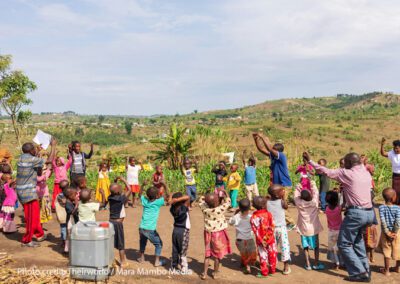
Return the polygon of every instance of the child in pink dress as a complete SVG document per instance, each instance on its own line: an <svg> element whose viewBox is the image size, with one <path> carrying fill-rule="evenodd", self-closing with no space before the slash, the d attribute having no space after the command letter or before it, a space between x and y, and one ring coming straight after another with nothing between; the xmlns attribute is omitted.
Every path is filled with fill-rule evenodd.
<svg viewBox="0 0 400 284"><path fill-rule="evenodd" d="M1 209L0 228L1 229L2 229L4 233L13 233L17 231L16 225L14 221L14 217L15 207L17 200L17 196L14 188L15 186L15 181L11 181L7 183L4 183L4 188L5 198L2 205Z"/></svg>
<svg viewBox="0 0 400 284"><path fill-rule="evenodd" d="M52 166L54 173L55 176L54 181L54 185L52 197L52 201L51 206L52 210L55 210L55 202L58 195L62 192L59 183L64 180L68 180L68 176L67 173L71 165L72 160L70 158L66 163L64 158L60 157L56 157L52 162Z"/></svg>
<svg viewBox="0 0 400 284"><path fill-rule="evenodd" d="M52 218L51 211L49 190L47 185L47 181L50 177L52 173L52 169L45 169L42 174L42 175L37 177L37 184L36 189L38 194L40 206L40 217L41 223L45 223L51 220Z"/></svg>
<svg viewBox="0 0 400 284"><path fill-rule="evenodd" d="M303 189L310 191L311 191L311 176L315 175L314 174L314 168L309 164L305 161L304 162L304 163L298 167L295 173L298 174L300 174L300 183Z"/></svg>

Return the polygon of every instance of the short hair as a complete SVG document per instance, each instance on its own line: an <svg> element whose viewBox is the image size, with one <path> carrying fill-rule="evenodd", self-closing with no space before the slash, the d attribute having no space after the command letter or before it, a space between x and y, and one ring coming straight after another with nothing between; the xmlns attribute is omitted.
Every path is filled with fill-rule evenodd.
<svg viewBox="0 0 400 284"><path fill-rule="evenodd" d="M147 189L146 194L150 201L157 199L157 198L159 191L157 187L151 187Z"/></svg>
<svg viewBox="0 0 400 284"><path fill-rule="evenodd" d="M310 192L311 191L306 190L302 190L301 193L301 199L306 201L310 201L312 200L312 196Z"/></svg>
<svg viewBox="0 0 400 284"><path fill-rule="evenodd" d="M117 195L118 191L118 190L115 189L118 188L119 188L119 184L117 183L111 183L110 187L109 187L111 195Z"/></svg>
<svg viewBox="0 0 400 284"><path fill-rule="evenodd" d="M339 196L337 192L335 191L328 191L326 194L325 201L330 205L334 207L336 207L339 203Z"/></svg>
<svg viewBox="0 0 400 284"><path fill-rule="evenodd" d="M382 192L382 196L386 203L392 202L392 200L396 195L396 191L393 189L389 187L387 188L385 188Z"/></svg>
<svg viewBox="0 0 400 284"><path fill-rule="evenodd" d="M62 191L63 191L69 187L69 184L68 180L62 180L59 182L59 186Z"/></svg>
<svg viewBox="0 0 400 284"><path fill-rule="evenodd" d="M172 197L173 198L179 198L183 196L183 194L181 192L177 192L173 194Z"/></svg>
<svg viewBox="0 0 400 284"><path fill-rule="evenodd" d="M249 199L245 198L239 201L239 208L241 212L245 212L250 210L251 206L251 203Z"/></svg>
<svg viewBox="0 0 400 284"><path fill-rule="evenodd" d="M263 197L259 196L255 196L253 200L253 204L254 208L256 208L258 210L264 209L266 206L266 199Z"/></svg>
<svg viewBox="0 0 400 284"><path fill-rule="evenodd" d="M89 189L82 189L80 193L80 201L83 203L88 203L86 202L90 201L91 197L91 190Z"/></svg>
<svg viewBox="0 0 400 284"><path fill-rule="evenodd" d="M82 183L83 182L87 182L87 180L85 176L79 176L76 178L76 182L78 185Z"/></svg>
<svg viewBox="0 0 400 284"><path fill-rule="evenodd" d="M25 143L22 146L22 152L25 153L30 153L35 147L33 143L29 142Z"/></svg>
<svg viewBox="0 0 400 284"><path fill-rule="evenodd" d="M256 162L255 158L251 157L249 159L249 163L254 164L256 164Z"/></svg>
<svg viewBox="0 0 400 284"><path fill-rule="evenodd" d="M319 159L318 163L323 162L325 164L327 164L327 160L324 158L320 158L322 159Z"/></svg>
<svg viewBox="0 0 400 284"><path fill-rule="evenodd" d="M12 174L12 169L10 165L8 164L2 164L1 167L1 172L4 174Z"/></svg>
<svg viewBox="0 0 400 284"><path fill-rule="evenodd" d="M393 143L393 147L400 147L400 140L394 140Z"/></svg>
<svg viewBox="0 0 400 284"><path fill-rule="evenodd" d="M273 147L274 148L279 152L284 152L284 145L281 143L275 143Z"/></svg>
<svg viewBox="0 0 400 284"><path fill-rule="evenodd" d="M71 141L73 142L71 143L73 148L78 144L80 144L80 142L76 140L73 140L75 141Z"/></svg>

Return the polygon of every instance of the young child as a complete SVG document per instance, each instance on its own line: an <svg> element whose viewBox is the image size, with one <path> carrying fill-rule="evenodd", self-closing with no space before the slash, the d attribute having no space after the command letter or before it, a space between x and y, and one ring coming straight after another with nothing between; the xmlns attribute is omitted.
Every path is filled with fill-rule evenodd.
<svg viewBox="0 0 400 284"><path fill-rule="evenodd" d="M257 258L257 251L255 242L253 236L252 229L250 221L252 214L250 211L251 207L251 203L249 199L243 199L239 201L239 208L240 212L231 217L229 221L229 225L234 225L236 229L236 245L240 253L241 257L241 264L244 269L244 274L251 274L251 265L255 265Z"/></svg>
<svg viewBox="0 0 400 284"><path fill-rule="evenodd" d="M288 208L288 205L285 199L285 190L283 186L279 185L273 185L268 188L268 194L270 195L270 199L267 202L267 209L272 215L275 226L274 232L275 240L277 246L279 245L281 249L281 260L284 264L283 275L290 275L291 271L289 264L291 259L290 252L290 247L285 216L285 212Z"/></svg>
<svg viewBox="0 0 400 284"><path fill-rule="evenodd" d="M326 195L328 191L329 193L330 183L330 179L325 175L317 171L316 173L319 178L319 188L321 211L325 212L326 206ZM327 163L326 159L320 159L318 162L318 164L325 167L327 164Z"/></svg>
<svg viewBox="0 0 400 284"><path fill-rule="evenodd" d="M57 156L52 162L52 167L54 174L55 178L54 179L54 185L52 197L52 202L51 207L54 212L55 208L55 204L57 196L61 193L62 193L62 189L60 187L60 182L64 180L68 180L68 178L67 173L71 165L70 161L65 162L64 158Z"/></svg>
<svg viewBox="0 0 400 284"><path fill-rule="evenodd" d="M114 240L114 248L119 250L120 262L120 268L127 268L125 250L125 242L123 221L126 216L125 211L125 204L132 192L130 187L126 180L121 177L117 177L114 182L110 187L110 191L111 193L108 199L110 210L110 218L109 220L113 225L115 233ZM125 184L125 191L123 191L122 186L116 182L121 181Z"/></svg>
<svg viewBox="0 0 400 284"><path fill-rule="evenodd" d="M158 188L153 186L147 189L146 193L147 197L142 195L143 186L139 194L143 208L143 212L139 228L140 244L140 252L141 256L137 261L141 263L145 261L145 250L148 239L155 247L155 262L154 266L157 267L165 265L165 261L160 258L162 250L163 244L161 239L156 229L160 211L160 207L164 206L165 200L164 196L160 196ZM168 195L168 190L169 189L165 188L165 197L169 196Z"/></svg>
<svg viewBox="0 0 400 284"><path fill-rule="evenodd" d="M171 204L170 212L174 219L174 227L172 237L172 264L171 262L172 269L176 270L180 269L184 273L188 273L188 269L187 254L189 242L190 228L191 226L189 213L190 201L190 196L177 192L172 195L172 199L168 202Z"/></svg>
<svg viewBox="0 0 400 284"><path fill-rule="evenodd" d="M314 170L313 167L304 160L303 159L303 164L300 165L297 169L295 173L298 174L300 174L300 183L302 186L303 190L307 190L311 191L311 176L315 175L314 174Z"/></svg>
<svg viewBox="0 0 400 284"><path fill-rule="evenodd" d="M341 207L339 203L339 196L337 192L333 191L328 191L325 198L328 205L325 211L326 216L328 225L328 259L332 261L335 265L335 269L338 270L340 266L339 250L337 245L340 229L342 222L342 218Z"/></svg>
<svg viewBox="0 0 400 284"><path fill-rule="evenodd" d="M239 191L242 178L241 177L237 171L238 169L238 164L234 163L230 168L231 172L228 177L228 186L230 197L232 204L231 204L233 209L237 208L238 206L237 200L238 194Z"/></svg>
<svg viewBox="0 0 400 284"><path fill-rule="evenodd" d="M110 161L106 162L108 163L102 162L99 167L98 179L96 189L96 195L95 199L99 202L101 202L104 204L106 203L110 194L110 182L109 175L110 165ZM102 189L104 193L104 196L101 192L100 194L100 189ZM104 199L101 198L106 198Z"/></svg>
<svg viewBox="0 0 400 284"><path fill-rule="evenodd" d="M51 204L49 191L47 183L48 180L52 174L52 170L48 167L43 169L42 175L37 177L37 184L36 188L39 199L40 207L40 219L41 223L46 223L51 220L52 220L51 208Z"/></svg>
<svg viewBox="0 0 400 284"><path fill-rule="evenodd" d="M204 232L205 250L204 271L201 275L201 279L205 280L207 277L210 258L214 257L214 271L212 275L215 280L219 271L219 267L220 261L228 254L232 254L229 237L227 231L228 223L225 218L225 215L231 204L230 198L226 197L220 205L217 195L208 193L199 200L199 205L204 217L204 224L205 228Z"/></svg>
<svg viewBox="0 0 400 284"><path fill-rule="evenodd" d="M225 180L228 174L226 170L226 164L224 161L220 161L218 164L213 167L212 172L213 173L214 173L216 177L216 181L215 183L216 187L218 186L225 185ZM218 176L222 176L222 180L221 178L218 178Z"/></svg>
<svg viewBox="0 0 400 284"><path fill-rule="evenodd" d="M2 229L3 233L13 233L17 231L17 228L14 219L15 206L17 201L17 195L15 191L15 185L16 185L15 181L11 180L11 176L8 177L7 174L3 174L2 178L5 198L2 203L0 215L0 229Z"/></svg>
<svg viewBox="0 0 400 284"><path fill-rule="evenodd" d="M385 201L385 205L381 205L379 208L379 213L381 224L382 231L381 236L380 242L382 249L384 257L384 267L380 272L387 276L390 276L390 271L400 273L400 206L395 204L397 200L397 195L395 191L391 188L385 188L382 193L383 198ZM396 265L394 268L390 268L390 260L392 259L396 261Z"/></svg>
<svg viewBox="0 0 400 284"><path fill-rule="evenodd" d="M65 242L64 253L68 253L69 251L69 240L68 242L71 232L72 226L77 223L79 222L79 216L78 212L79 200L78 190L75 188L67 188L64 193L64 194L66 198L65 208L66 214L67 234L67 238Z"/></svg>
<svg viewBox="0 0 400 284"><path fill-rule="evenodd" d="M71 165L70 171L70 175L71 183L73 187L77 187L77 181L78 177L84 177L86 173L86 160L91 158L93 154L94 146L92 142L91 147L89 154L87 154L81 151L81 145L79 141L74 141L68 146L69 150L69 154L68 157L69 162Z"/></svg>
<svg viewBox="0 0 400 284"><path fill-rule="evenodd" d="M82 189L79 196L80 201L79 204L78 208L79 220L81 222L95 222L96 220L96 214L100 209L100 208L105 206L104 202L100 203L96 202L90 202L91 198L91 192L93 192L89 189ZM106 200L104 193L104 189L100 188L99 191L102 197L102 200Z"/></svg>
<svg viewBox="0 0 400 284"><path fill-rule="evenodd" d="M198 171L198 165L196 159L194 162L194 167L192 167L192 163L189 159L185 159L182 163L181 165L181 169L183 176L184 174L185 180L186 194L191 197L190 198L190 207L192 207L193 202L196 200L197 196L197 189L196 184L195 175Z"/></svg>
<svg viewBox="0 0 400 284"><path fill-rule="evenodd" d="M253 200L253 193L255 197L260 195L259 194L256 177L256 160L252 152L246 164L246 151L244 151L243 154L243 164L245 168L244 182L246 190L246 195L248 199L249 200Z"/></svg>
<svg viewBox="0 0 400 284"><path fill-rule="evenodd" d="M165 178L164 180L163 170L161 165L156 165L155 172L153 175L153 186L154 186L159 189L165 184Z"/></svg>
<svg viewBox="0 0 400 284"><path fill-rule="evenodd" d="M1 163L3 164L0 164L0 230L2 230L2 226L4 222L5 213L4 215L1 211L3 204L3 203L6 198L6 192L4 186L10 182L12 178L12 171L11 166L5 163Z"/></svg>
<svg viewBox="0 0 400 284"><path fill-rule="evenodd" d="M69 184L68 180L61 180L59 183L59 188L63 191L56 196L55 205L55 210L56 216L60 226L61 246L65 248L65 242L67 238L67 231L66 212L65 207L66 203L66 199L65 194L66 191L69 186Z"/></svg>
<svg viewBox="0 0 400 284"><path fill-rule="evenodd" d="M301 235L301 240L303 251L304 249L306 263L305 268L307 270L321 270L325 269L324 265L319 262L319 234L323 229L322 225L319 219L319 211L318 207L319 203L319 195L314 181L311 182L311 192L308 190L303 190L302 186L298 185L295 191L294 196L295 204L298 210L298 221L297 223L298 229ZM309 250L314 250L315 256L315 262L313 266L311 266L310 259Z"/></svg>
<svg viewBox="0 0 400 284"><path fill-rule="evenodd" d="M219 203L220 203L224 200L223 199L227 197L227 194L225 188L225 184L224 184L222 175L217 175L217 182L214 189L214 194L216 194L217 195L219 199Z"/></svg>
<svg viewBox="0 0 400 284"><path fill-rule="evenodd" d="M136 202L137 204L137 199L136 195L138 195L140 190L139 175L143 168L141 161L139 161L139 165L136 165L136 159L133 157L129 157L127 160L126 168L127 176L127 181L131 189L132 195L132 207L135 207Z"/></svg>

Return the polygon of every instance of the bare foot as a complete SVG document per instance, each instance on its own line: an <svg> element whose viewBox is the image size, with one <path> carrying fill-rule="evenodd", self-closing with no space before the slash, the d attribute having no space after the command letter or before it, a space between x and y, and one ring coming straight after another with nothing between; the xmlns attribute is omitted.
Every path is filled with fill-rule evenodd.
<svg viewBox="0 0 400 284"><path fill-rule="evenodd" d="M143 256L140 257L136 260L140 263L143 263L145 261L145 257Z"/></svg>
<svg viewBox="0 0 400 284"><path fill-rule="evenodd" d="M390 272L387 270L383 268L380 268L379 272L380 270L380 274L381 273L385 275L386 276L390 276Z"/></svg>

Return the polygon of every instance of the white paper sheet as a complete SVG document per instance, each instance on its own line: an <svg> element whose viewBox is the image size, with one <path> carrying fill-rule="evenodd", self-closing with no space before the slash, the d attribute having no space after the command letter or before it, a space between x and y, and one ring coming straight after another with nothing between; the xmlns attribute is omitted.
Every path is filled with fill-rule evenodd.
<svg viewBox="0 0 400 284"><path fill-rule="evenodd" d="M52 136L51 135L46 133L41 130L38 130L36 135L33 139L33 143L34 142L39 145L45 150L49 147L51 140Z"/></svg>

